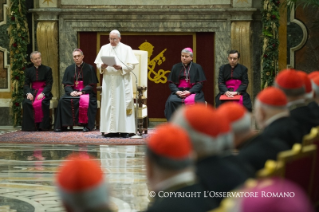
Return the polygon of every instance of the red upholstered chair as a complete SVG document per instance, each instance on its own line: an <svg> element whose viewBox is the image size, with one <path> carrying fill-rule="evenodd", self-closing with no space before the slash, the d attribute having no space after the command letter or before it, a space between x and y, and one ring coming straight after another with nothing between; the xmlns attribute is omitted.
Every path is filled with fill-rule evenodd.
<svg viewBox="0 0 319 212"><path fill-rule="evenodd" d="M311 191L311 199L315 206L317 210L315 211L319 211L319 167L318 169L319 161L319 127L314 127L309 134L304 136L303 140L303 144L304 146L311 145L315 145L317 148L315 164L316 167L314 171L313 182L312 188Z"/></svg>
<svg viewBox="0 0 319 212"><path fill-rule="evenodd" d="M279 153L277 157L277 161L266 161L265 168L261 170L257 173L257 177L261 178L264 177L268 177L277 176L282 177L298 184L310 197L312 192L313 185L314 179L316 156L317 146L313 145L302 146L301 144L295 144L291 150L284 151Z"/></svg>
<svg viewBox="0 0 319 212"><path fill-rule="evenodd" d="M278 161L283 161L283 177L294 182L304 189L307 194L311 197L311 191L313 184L313 180L315 168L316 152L317 147L314 145L303 146L300 144L295 144L291 150L285 151L278 154Z"/></svg>

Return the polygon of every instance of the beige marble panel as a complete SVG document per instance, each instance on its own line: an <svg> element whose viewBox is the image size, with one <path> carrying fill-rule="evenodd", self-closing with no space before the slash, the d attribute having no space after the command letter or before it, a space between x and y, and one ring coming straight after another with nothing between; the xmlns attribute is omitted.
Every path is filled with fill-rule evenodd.
<svg viewBox="0 0 319 212"><path fill-rule="evenodd" d="M252 0L233 0L233 7L237 7L248 8L252 7Z"/></svg>
<svg viewBox="0 0 319 212"><path fill-rule="evenodd" d="M252 34L251 26L251 22L249 21L242 21L240 22L233 22L231 26L231 43L232 49L236 49L237 50L241 53L239 63L240 63L248 68L248 72L249 84L247 89L247 93L252 94L253 82L253 78L252 63L251 58L252 60L252 47L251 32Z"/></svg>
<svg viewBox="0 0 319 212"><path fill-rule="evenodd" d="M195 5L193 4L200 5L215 5L213 4L227 5L231 4L231 0L196 0L198 1L190 0L182 0L184 1L176 0L160 0L162 1L154 0L107 0L109 1L101 0L61 0L61 5L113 5ZM44 0L39 0L42 1Z"/></svg>
<svg viewBox="0 0 319 212"><path fill-rule="evenodd" d="M59 0L38 0L38 4L40 8L53 8L58 6L57 1Z"/></svg>
<svg viewBox="0 0 319 212"><path fill-rule="evenodd" d="M58 99L59 95L59 89L60 85L59 80L58 59L58 26L57 22L51 21L47 21L49 22L39 22L37 26L37 39L38 51L40 51L42 55L42 63L52 68L53 80L53 84L52 89L53 99Z"/></svg>

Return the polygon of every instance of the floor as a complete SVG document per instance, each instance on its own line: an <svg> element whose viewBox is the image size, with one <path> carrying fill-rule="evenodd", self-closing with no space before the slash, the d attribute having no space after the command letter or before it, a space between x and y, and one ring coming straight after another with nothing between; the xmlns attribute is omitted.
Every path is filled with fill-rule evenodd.
<svg viewBox="0 0 319 212"><path fill-rule="evenodd" d="M82 145L31 145L1 144L0 147L0 211L21 212L43 212L64 211L61 205L54 186L54 178L57 168L65 158L69 154L73 152L87 153L96 157L100 162L106 178L112 188L111 197L113 204L120 212L137 211L142 211L147 207L149 200L145 174L144 155L144 146L139 145L135 146L97 145L88 146ZM0 134L11 132L18 129L0 127Z"/></svg>

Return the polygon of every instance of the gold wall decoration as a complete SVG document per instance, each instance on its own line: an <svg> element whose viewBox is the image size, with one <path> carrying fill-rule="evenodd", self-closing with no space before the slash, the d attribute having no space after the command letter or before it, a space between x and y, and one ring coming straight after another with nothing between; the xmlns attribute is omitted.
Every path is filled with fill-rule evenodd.
<svg viewBox="0 0 319 212"><path fill-rule="evenodd" d="M146 41L140 45L139 48L141 50L147 51L148 53L148 79L158 84L161 83L165 84L167 81L167 79L166 74L170 72L170 70L164 71L166 70L160 69L156 72L155 69L156 65L160 66L161 64L165 62L166 58L165 59L164 53L167 49L166 48L163 50L157 55L152 59L150 59L153 53L154 46L150 43Z"/></svg>
<svg viewBox="0 0 319 212"><path fill-rule="evenodd" d="M251 46L252 48L251 37L251 22L247 21L242 21L238 22L232 22L231 29L231 45L232 49L238 50L240 53L240 58L239 63L247 67L248 68L248 72L249 84L247 90L247 94L248 92L251 96L253 94L252 90L253 86L253 75L251 57L252 59L252 51Z"/></svg>
<svg viewBox="0 0 319 212"><path fill-rule="evenodd" d="M53 99L58 99L59 97L59 86L60 88L59 80L58 57L58 23L53 21L47 21L43 22L39 22L37 26L37 41L38 49L41 53L42 59L42 64L46 65L52 68L53 80L53 84L52 89Z"/></svg>

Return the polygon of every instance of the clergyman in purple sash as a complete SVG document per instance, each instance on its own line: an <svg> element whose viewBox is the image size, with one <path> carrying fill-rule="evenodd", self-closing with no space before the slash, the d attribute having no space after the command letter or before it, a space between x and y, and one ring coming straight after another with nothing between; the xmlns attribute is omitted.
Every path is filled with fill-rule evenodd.
<svg viewBox="0 0 319 212"><path fill-rule="evenodd" d="M25 70L25 77L24 90L25 98L23 102L23 113L22 130L24 131L51 130L51 125L49 113L50 101L52 98L52 94L51 92L53 80L52 74L52 70L49 66L42 65L41 52L35 51L30 54L31 63L32 61L33 66Z"/></svg>
<svg viewBox="0 0 319 212"><path fill-rule="evenodd" d="M84 62L84 55L81 49L73 49L73 59L75 63L71 65L66 68L62 82L64 86L65 94L61 97L58 105L56 118L54 130L58 132L65 130L69 126L83 126L83 131L85 132L93 130L95 126L95 118L97 109L96 86L98 82L95 70L93 66Z"/></svg>
<svg viewBox="0 0 319 212"><path fill-rule="evenodd" d="M248 111L252 112L252 106L250 96L246 91L249 83L248 76L248 69L244 66L238 63L240 57L240 53L236 50L231 50L228 55L228 59L229 63L222 65L219 69L218 84L219 92L215 99L216 107L225 102L230 100L220 100L220 96L224 94L228 97L232 97L237 95L241 95L241 99L235 101L239 102L238 103L243 105Z"/></svg>
<svg viewBox="0 0 319 212"><path fill-rule="evenodd" d="M187 47L181 51L181 62L174 65L168 77L169 86L171 93L166 102L165 107L165 117L169 120L177 108L182 105L191 105L197 102L205 102L204 94L202 91L203 83L206 79L204 71L200 65L193 62L193 52L191 48Z"/></svg>

